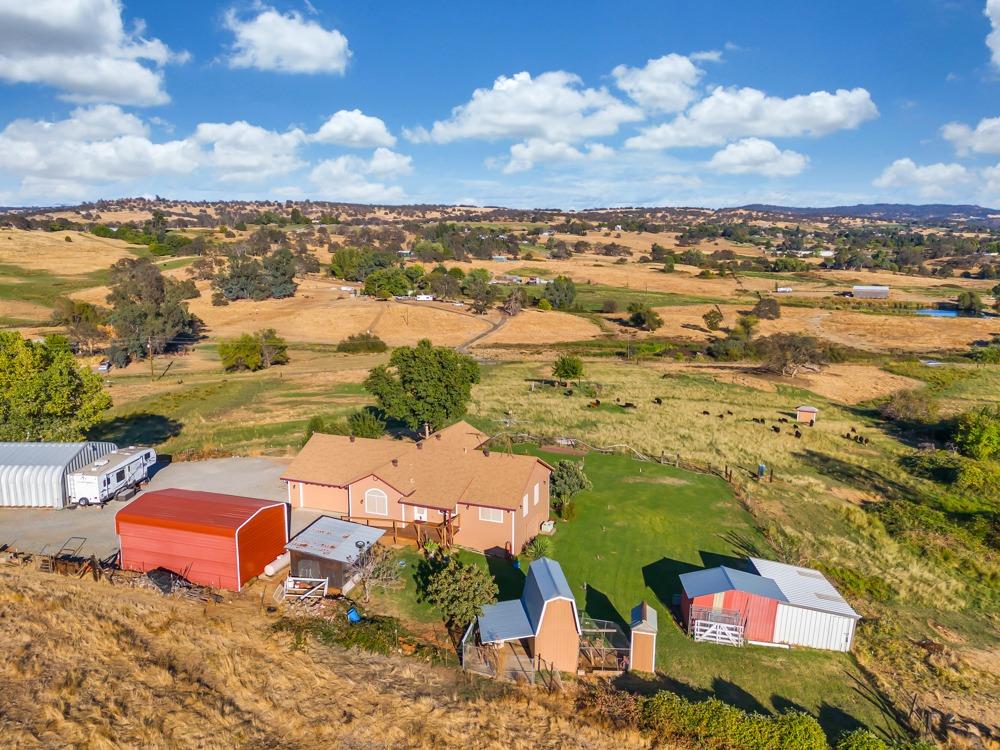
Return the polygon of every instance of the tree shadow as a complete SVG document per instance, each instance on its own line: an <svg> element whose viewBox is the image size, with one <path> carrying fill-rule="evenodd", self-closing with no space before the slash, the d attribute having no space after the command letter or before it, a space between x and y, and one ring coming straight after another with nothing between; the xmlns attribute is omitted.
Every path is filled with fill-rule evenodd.
<svg viewBox="0 0 1000 750"><path fill-rule="evenodd" d="M717 535L720 539L731 546L734 551L747 558L754 557L767 557L767 552L757 542L747 535L732 531L723 534Z"/></svg>
<svg viewBox="0 0 1000 750"><path fill-rule="evenodd" d="M682 574L700 570L701 566L687 562L664 557L657 561L643 567L642 571L644 583L654 594L663 606L669 610L673 610L678 605L681 589L679 578Z"/></svg>
<svg viewBox="0 0 1000 750"><path fill-rule="evenodd" d="M499 590L498 597L500 601L519 599L523 591L526 578L525 573L511 562L502 557L487 555L486 560L489 571L497 585Z"/></svg>
<svg viewBox="0 0 1000 750"><path fill-rule="evenodd" d="M712 690L697 687L660 673L651 678L642 676L637 673L627 672L612 680L612 684L621 689L641 695L652 695L660 691L667 691L673 693L693 702L701 702L713 696Z"/></svg>
<svg viewBox="0 0 1000 750"><path fill-rule="evenodd" d="M897 482L886 477L882 474L866 467L808 449L794 454L822 475L838 481L854 488L882 495L887 498L905 498L908 494L907 488Z"/></svg>
<svg viewBox="0 0 1000 750"><path fill-rule="evenodd" d="M906 717L902 715L893 702L872 685L854 673L846 672L846 676L854 684L852 690L864 700L876 708L883 720L883 726L868 726L871 730L879 732L886 738L892 740L902 740L907 739L906 724Z"/></svg>
<svg viewBox="0 0 1000 750"><path fill-rule="evenodd" d="M157 445L181 433L183 426L178 420L159 414L148 412L139 412L105 420L94 426L88 433L88 439L114 442L120 446L137 445Z"/></svg>
<svg viewBox="0 0 1000 750"><path fill-rule="evenodd" d="M857 729L864 728L864 724L841 708L822 701L817 719L827 736L832 745L840 735Z"/></svg>
<svg viewBox="0 0 1000 750"><path fill-rule="evenodd" d="M804 713L810 713L802 705L780 695L774 694L771 697L771 703L777 713L785 713L793 711Z"/></svg>
<svg viewBox="0 0 1000 750"><path fill-rule="evenodd" d="M587 583L586 588L584 609L589 616L596 619L607 620L616 623L624 632L628 632L629 625L617 610L606 594Z"/></svg>
<svg viewBox="0 0 1000 750"><path fill-rule="evenodd" d="M720 553L705 551L704 550L699 552L704 568L710 568L724 566L736 570L745 570L747 567L746 559L742 558Z"/></svg>
<svg viewBox="0 0 1000 750"><path fill-rule="evenodd" d="M744 689L732 682L716 677L711 684L714 697L748 712L766 715L772 714L758 699Z"/></svg>

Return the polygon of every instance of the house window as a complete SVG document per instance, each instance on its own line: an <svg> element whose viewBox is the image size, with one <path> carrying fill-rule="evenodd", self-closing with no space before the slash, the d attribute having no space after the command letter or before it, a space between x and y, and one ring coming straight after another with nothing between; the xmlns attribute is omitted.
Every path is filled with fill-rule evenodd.
<svg viewBox="0 0 1000 750"><path fill-rule="evenodd" d="M479 520L494 523L503 523L503 511L498 509L479 507Z"/></svg>
<svg viewBox="0 0 1000 750"><path fill-rule="evenodd" d="M528 514L528 495L526 492L522 500L522 518Z"/></svg>
<svg viewBox="0 0 1000 750"><path fill-rule="evenodd" d="M533 491L534 495L533 496L533 504L536 505L538 504L540 497L540 487L539 483L535 483Z"/></svg>
<svg viewBox="0 0 1000 750"><path fill-rule="evenodd" d="M388 499L385 492L376 488L366 490L365 497L365 509L368 514L388 516Z"/></svg>

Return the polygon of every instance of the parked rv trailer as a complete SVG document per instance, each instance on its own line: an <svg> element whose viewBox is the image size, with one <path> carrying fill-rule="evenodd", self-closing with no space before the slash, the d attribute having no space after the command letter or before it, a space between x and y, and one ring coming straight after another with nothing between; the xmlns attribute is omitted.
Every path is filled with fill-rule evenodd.
<svg viewBox="0 0 1000 750"><path fill-rule="evenodd" d="M154 449L131 446L110 453L67 476L69 501L82 506L103 504L130 490L137 490L140 484L148 479L149 470L156 462L157 458Z"/></svg>

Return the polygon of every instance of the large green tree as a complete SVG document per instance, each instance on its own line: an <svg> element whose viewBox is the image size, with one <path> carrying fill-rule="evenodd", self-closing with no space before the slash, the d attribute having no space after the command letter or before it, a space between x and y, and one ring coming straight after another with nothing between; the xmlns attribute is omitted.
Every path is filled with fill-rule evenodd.
<svg viewBox="0 0 1000 750"><path fill-rule="evenodd" d="M0 332L0 441L68 441L81 439L111 405L111 399L104 390L99 376L76 363L65 337L49 337L42 343L31 342L12 332Z"/></svg>
<svg viewBox="0 0 1000 750"><path fill-rule="evenodd" d="M975 459L991 459L1000 457L1000 407L993 407L985 406L978 410L962 414L958 421L955 436L955 443L962 454Z"/></svg>
<svg viewBox="0 0 1000 750"><path fill-rule="evenodd" d="M450 629L463 627L481 614L485 604L495 601L499 592L496 582L486 569L472 563L463 563L455 556L444 558L434 558L422 564L424 570L420 571L419 597L439 610Z"/></svg>
<svg viewBox="0 0 1000 750"><path fill-rule="evenodd" d="M381 410L391 418L402 421L414 430L424 429L425 434L460 418L464 413L471 394L471 386L480 380L480 367L472 357L460 354L449 348L433 346L429 340L423 339L414 347L400 347L393 350L388 367L381 365L371 370L364 384L365 389L374 396Z"/></svg>
<svg viewBox="0 0 1000 750"><path fill-rule="evenodd" d="M196 332L198 320L188 309L186 300L198 296L198 292L191 280L179 281L163 276L159 268L145 258L123 258L111 267L111 292L106 299L112 308L107 320L115 329L120 347L125 349L130 356L138 358L161 353L173 342L179 339L189 341Z"/></svg>
<svg viewBox="0 0 1000 750"><path fill-rule="evenodd" d="M545 286L544 297L555 309L569 309L573 304L576 297L576 287L574 282L569 278L565 276L559 276Z"/></svg>

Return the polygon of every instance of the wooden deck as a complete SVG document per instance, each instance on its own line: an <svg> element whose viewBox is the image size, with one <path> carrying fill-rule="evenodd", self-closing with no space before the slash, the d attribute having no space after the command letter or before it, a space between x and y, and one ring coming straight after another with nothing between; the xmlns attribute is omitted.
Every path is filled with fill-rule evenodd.
<svg viewBox="0 0 1000 750"><path fill-rule="evenodd" d="M374 528L382 529L386 532L379 543L395 546L413 546L421 550L428 541L432 541L445 548L451 547L454 543L454 538L459 529L457 521L453 520L436 523L418 521L402 522L391 519L375 519L364 517L354 517L345 514L338 516L340 520L361 524Z"/></svg>

